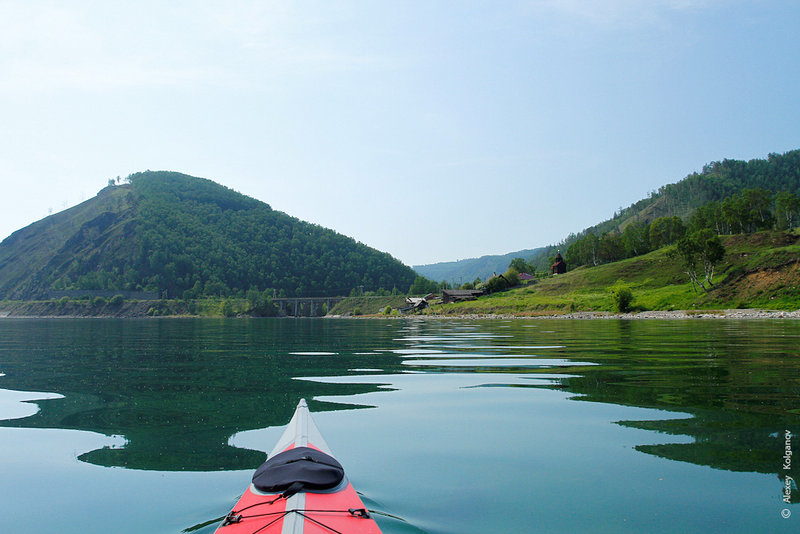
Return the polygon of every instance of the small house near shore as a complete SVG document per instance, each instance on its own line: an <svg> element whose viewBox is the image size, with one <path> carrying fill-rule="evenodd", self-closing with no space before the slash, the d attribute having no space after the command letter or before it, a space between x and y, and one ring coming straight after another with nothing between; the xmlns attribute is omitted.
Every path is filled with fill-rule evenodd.
<svg viewBox="0 0 800 534"><path fill-rule="evenodd" d="M432 293L421 297L406 297L406 302L407 306L399 310L403 313L411 311L418 311L423 310L428 307L431 302L436 296L436 295Z"/></svg>

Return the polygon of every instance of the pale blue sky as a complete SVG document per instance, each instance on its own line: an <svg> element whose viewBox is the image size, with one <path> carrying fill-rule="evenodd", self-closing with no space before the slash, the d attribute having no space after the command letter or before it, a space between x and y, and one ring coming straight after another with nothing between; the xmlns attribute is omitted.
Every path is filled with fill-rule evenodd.
<svg viewBox="0 0 800 534"><path fill-rule="evenodd" d="M600 221L666 183L675 182L714 159L749 159L800 147L800 1L647 0L478 2L391 1L39 2L0 0L0 239L34 221L95 195L110 178L144 170L172 170L212 179L292 215L335 230L391 254L409 265L453 260L547 245Z"/></svg>

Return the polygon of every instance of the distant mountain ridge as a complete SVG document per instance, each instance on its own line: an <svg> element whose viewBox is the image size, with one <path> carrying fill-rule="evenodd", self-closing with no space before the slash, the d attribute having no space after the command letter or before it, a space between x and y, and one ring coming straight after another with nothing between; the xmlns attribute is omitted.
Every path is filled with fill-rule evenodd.
<svg viewBox="0 0 800 534"><path fill-rule="evenodd" d="M515 258L520 257L527 260L534 257L543 250L543 248L522 250L501 255L488 255L477 258L423 265L418 265L411 267L419 274L436 282L445 281L459 285L463 283L471 282L478 278L485 279L496 273L502 273L507 270L510 262Z"/></svg>
<svg viewBox="0 0 800 534"><path fill-rule="evenodd" d="M85 289L166 291L170 297L241 296L252 290L285 296L312 296L347 295L354 288L406 291L415 278L414 270L388 255L340 234L271 209L269 205L210 181L173 172L147 172L130 175L127 183L108 185L94 198L20 229L0 243L0 299L33 299L45 297L50 289Z"/></svg>

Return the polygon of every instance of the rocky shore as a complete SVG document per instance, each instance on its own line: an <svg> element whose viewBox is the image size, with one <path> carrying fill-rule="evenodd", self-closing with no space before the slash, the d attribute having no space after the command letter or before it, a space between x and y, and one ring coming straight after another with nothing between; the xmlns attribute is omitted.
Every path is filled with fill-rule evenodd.
<svg viewBox="0 0 800 534"><path fill-rule="evenodd" d="M522 316L510 314L482 315L477 314L457 315L439 315L433 314L423 315L419 317L436 318L467 319L567 319L588 320L611 319L636 320L651 319L779 319L785 318L800 319L800 310L790 311L750 309L729 309L725 310L691 310L669 311L648 311L628 313L596 312L576 312L554 315Z"/></svg>

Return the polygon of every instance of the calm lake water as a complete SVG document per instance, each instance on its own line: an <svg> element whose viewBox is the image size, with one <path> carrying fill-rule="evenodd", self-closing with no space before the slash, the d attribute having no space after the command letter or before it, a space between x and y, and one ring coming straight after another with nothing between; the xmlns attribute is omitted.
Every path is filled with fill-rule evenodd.
<svg viewBox="0 0 800 534"><path fill-rule="evenodd" d="M376 516L384 533L652 532L800 532L800 429L800 322L787 320L583 321L539 320L488 321L382 320L194 320L44 320L2 319L0 323L0 531L9 532L211 533L238 498L278 438L300 398L307 398L318 426L369 508L395 517Z"/></svg>

